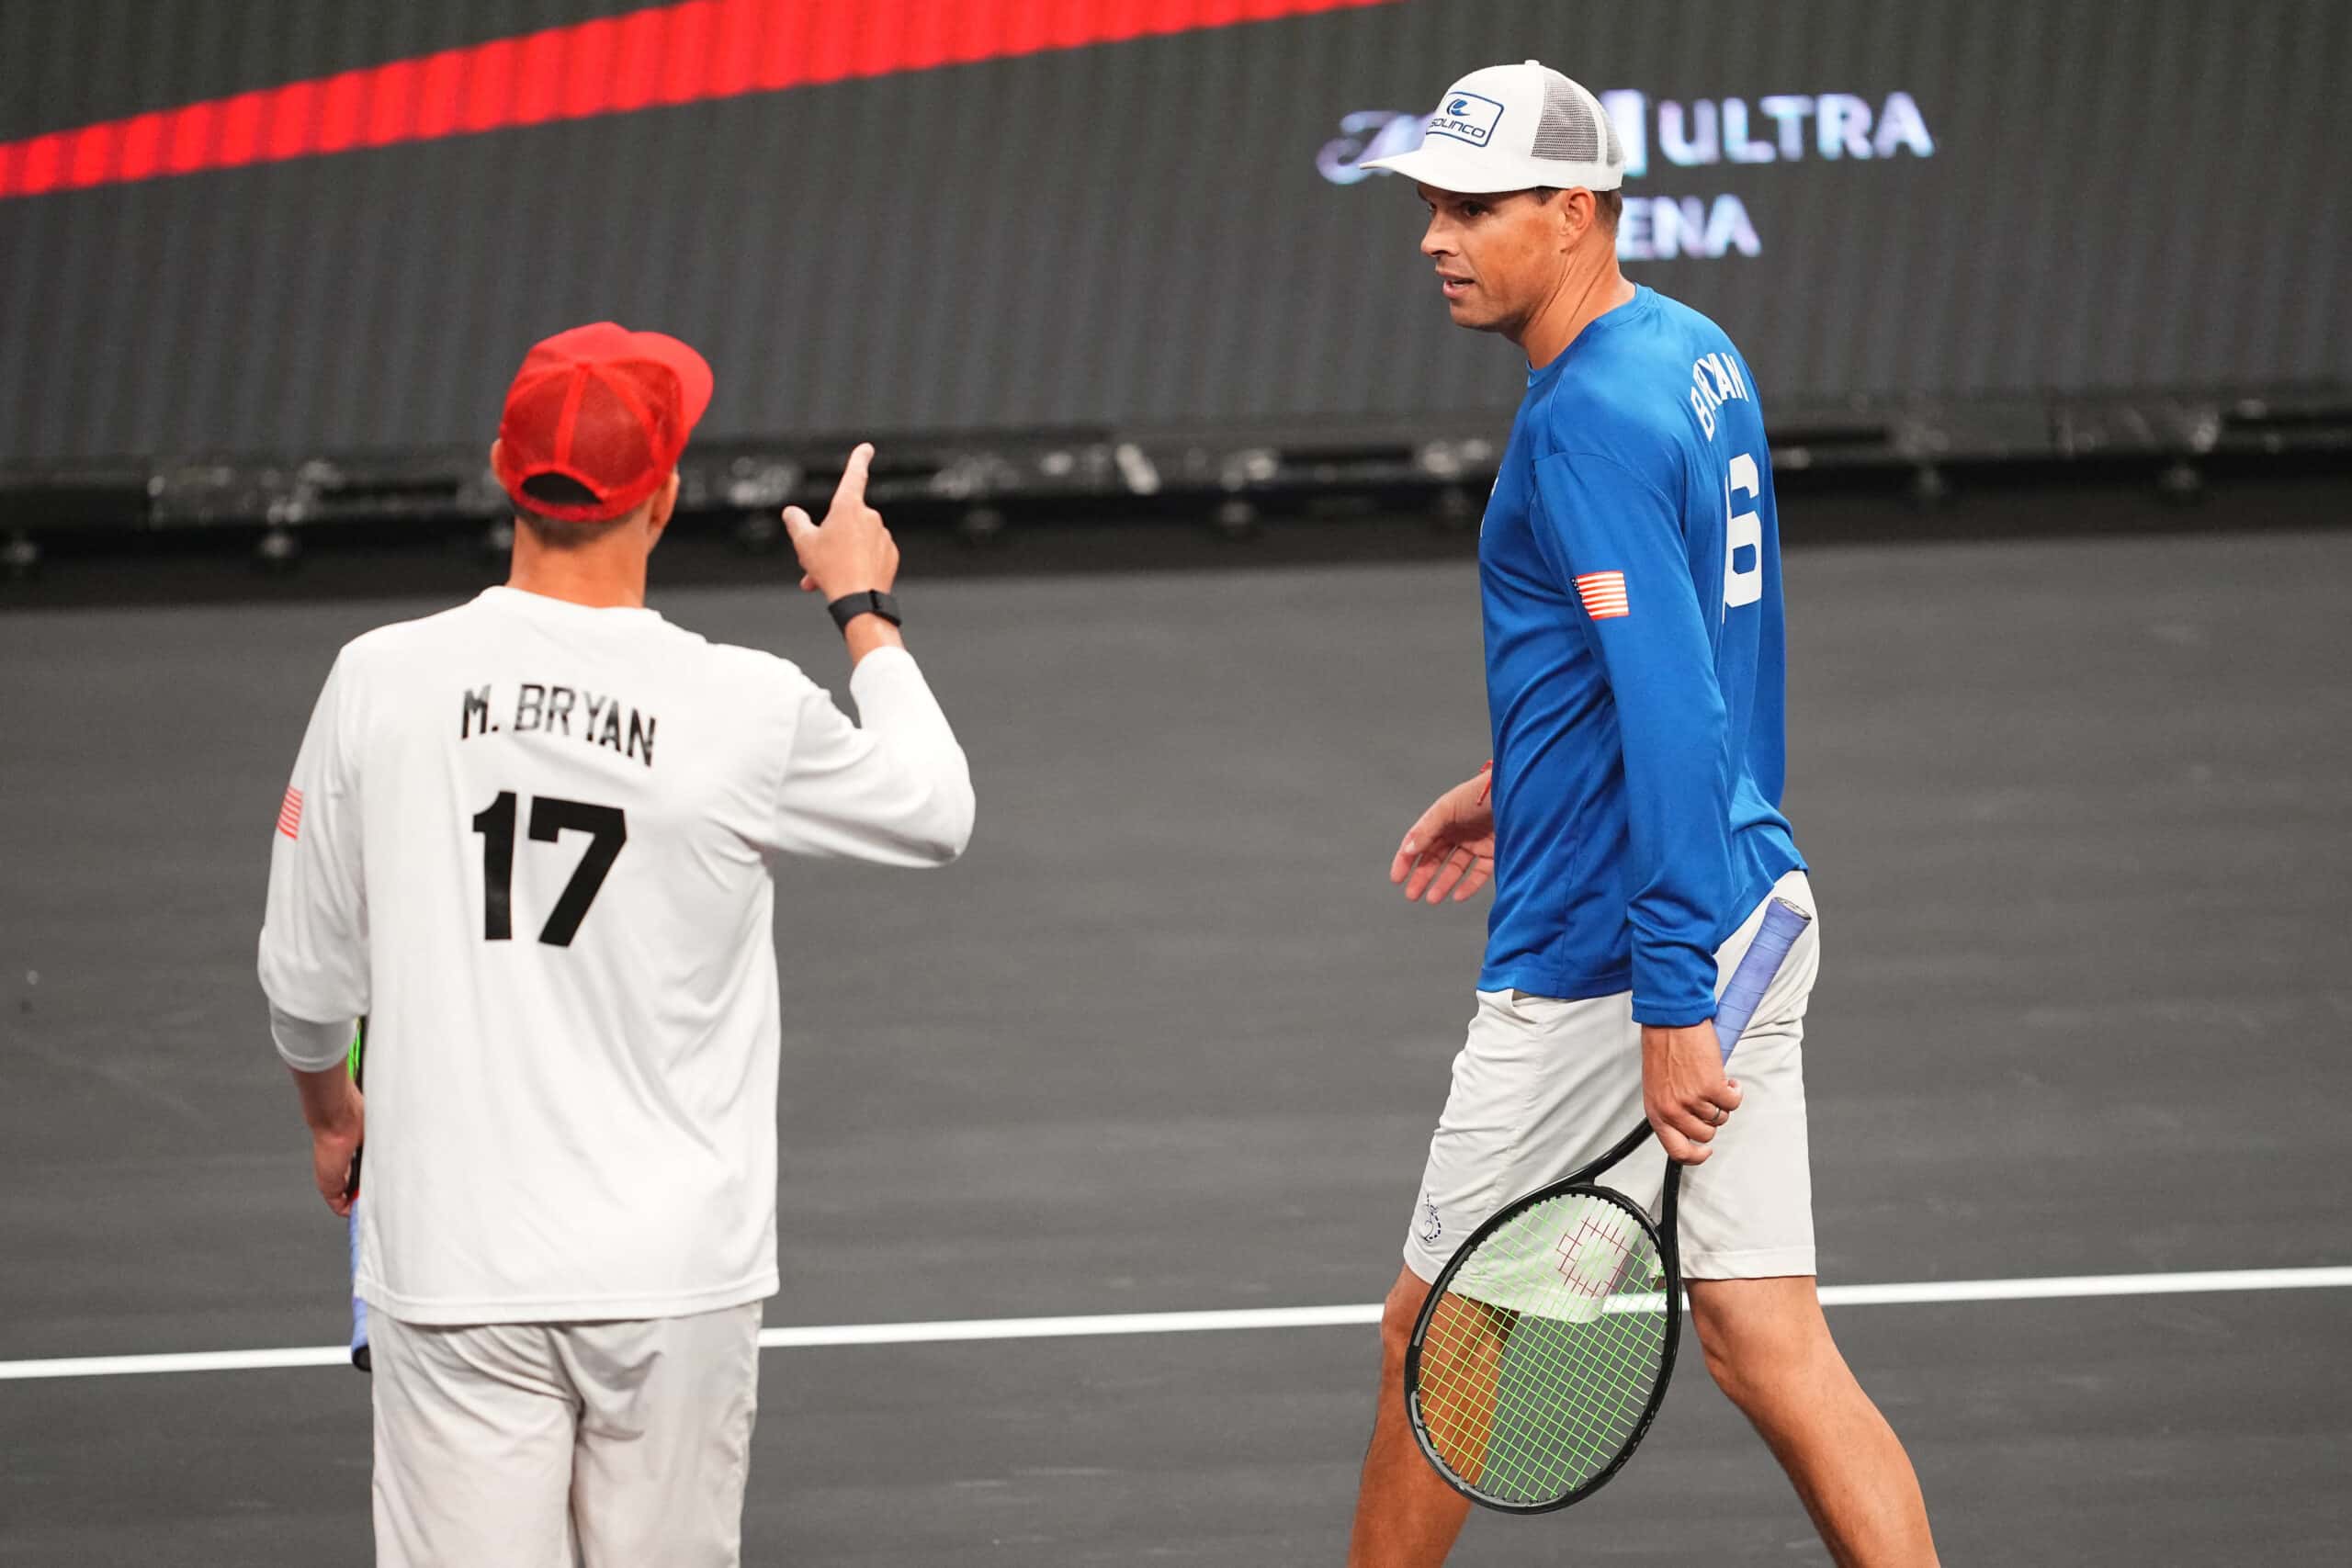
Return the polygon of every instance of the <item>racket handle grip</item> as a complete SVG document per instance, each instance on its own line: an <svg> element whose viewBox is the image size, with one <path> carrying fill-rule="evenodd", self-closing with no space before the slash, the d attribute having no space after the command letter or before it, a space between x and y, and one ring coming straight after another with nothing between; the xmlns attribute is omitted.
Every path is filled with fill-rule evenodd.
<svg viewBox="0 0 2352 1568"><path fill-rule="evenodd" d="M365 1144L355 1152L346 1179L346 1193L352 1200L348 1216L348 1251L353 1287L351 1301L352 1321L350 1353L353 1365L365 1372L373 1371L367 1302L356 1292L356 1276L360 1260L360 1179ZM355 1088L363 1087L367 1016L360 1016L345 1062Z"/></svg>
<svg viewBox="0 0 2352 1568"><path fill-rule="evenodd" d="M372 1370L367 1303L356 1293L356 1285L351 1298L352 1325L350 1349L353 1365L363 1371ZM349 1252L351 1268L355 1281L359 1261L359 1216L356 1201L349 1216Z"/></svg>
<svg viewBox="0 0 2352 1568"><path fill-rule="evenodd" d="M1769 900L1761 924L1720 998L1714 1024L1722 1055L1726 1065L1755 1010L1780 970L1790 950L1812 921L1812 915L1777 896Z"/></svg>

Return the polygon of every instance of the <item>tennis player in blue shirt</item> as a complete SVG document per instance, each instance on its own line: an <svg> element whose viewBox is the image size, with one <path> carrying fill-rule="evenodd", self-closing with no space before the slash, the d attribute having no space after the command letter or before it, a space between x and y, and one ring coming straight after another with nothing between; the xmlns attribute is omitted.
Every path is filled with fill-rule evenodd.
<svg viewBox="0 0 2352 1568"><path fill-rule="evenodd" d="M1819 953L1816 919L1758 1006L1726 1077L1712 1024L1719 978L1730 976L1774 894L1815 910L1803 862L1782 814L1784 645L1776 515L1765 433L1750 368L1714 322L1619 274L1614 246L1624 160L1614 128L1592 94L1532 61L1473 72L1446 92L1419 149L1374 164L1413 180L1431 214L1422 243L1455 323L1504 336L1525 351L1529 381L1482 524L1479 555L1493 763L1436 800L1407 834L1390 870L1410 898L1464 900L1492 877L1496 894L1476 1014L1457 1059L1385 1315L1383 1391L1361 1485L1350 1562L1359 1568L1442 1563L1469 1507L1419 1456L1402 1407L1402 1359L1427 1284L1481 1221L1519 1194L1573 1172L1645 1113L1658 1139L1616 1168L1611 1183L1655 1204L1668 1157L1686 1163L1679 1234L1692 1320L1713 1377L1771 1446L1838 1563L1917 1566L1937 1561L1921 1495L1905 1452L1833 1344L1816 1297L1800 1039Z"/></svg>

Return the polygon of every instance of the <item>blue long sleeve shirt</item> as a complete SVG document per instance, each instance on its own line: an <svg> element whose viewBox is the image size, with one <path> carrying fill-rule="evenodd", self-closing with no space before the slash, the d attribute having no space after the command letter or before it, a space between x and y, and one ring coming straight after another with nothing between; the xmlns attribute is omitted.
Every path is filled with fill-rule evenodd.
<svg viewBox="0 0 2352 1568"><path fill-rule="evenodd" d="M1636 1021L1662 1026L1692 1024L1713 1015L1716 950L1785 873L1804 866L1779 804L1784 775L1784 642L1777 521L1764 428L1748 368L1723 331L1699 313L1641 286L1633 300L1599 317L1552 363L1532 373L1483 522L1479 549L1497 824L1496 892L1480 987L1577 999L1632 990Z"/></svg>

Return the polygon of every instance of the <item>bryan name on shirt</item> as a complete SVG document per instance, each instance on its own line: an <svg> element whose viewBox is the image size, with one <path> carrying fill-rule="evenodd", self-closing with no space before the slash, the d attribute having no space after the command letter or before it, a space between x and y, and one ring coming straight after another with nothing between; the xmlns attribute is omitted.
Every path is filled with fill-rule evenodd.
<svg viewBox="0 0 2352 1568"><path fill-rule="evenodd" d="M494 702L491 682L466 690L462 694L460 740L485 734L541 732L578 738L584 744L605 746L651 767L657 718L632 706L625 708L619 699L563 685L524 682L516 690L511 725L503 726L490 716ZM575 714L581 719L579 729L572 728Z"/></svg>

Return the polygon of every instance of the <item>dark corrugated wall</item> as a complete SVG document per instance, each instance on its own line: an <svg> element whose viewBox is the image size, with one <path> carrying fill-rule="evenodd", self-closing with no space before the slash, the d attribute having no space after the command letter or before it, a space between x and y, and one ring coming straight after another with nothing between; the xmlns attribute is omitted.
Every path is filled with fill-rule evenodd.
<svg viewBox="0 0 2352 1568"><path fill-rule="evenodd" d="M301 452L486 440L505 377L534 337L600 315L679 333L707 349L720 374L708 434L1396 414L1510 405L1518 389L1506 347L1451 329L1416 251L1420 209L1394 179L1330 185L1314 162L1351 110L1426 109L1451 76L1477 64L1536 54L1587 83L1687 103L1781 93L1911 94L1937 143L1933 155L1673 166L1658 154L1628 194L1740 198L1762 254L1628 262L1628 272L1715 314L1743 344L1770 398L2206 386L2352 378L2352 164L2335 85L2352 74L2352 7L2323 0L1664 1L1566 6L1552 0L1427 0L291 163L0 201L0 459L223 449ZM628 9L581 0L382 6L0 0L0 140Z"/></svg>

